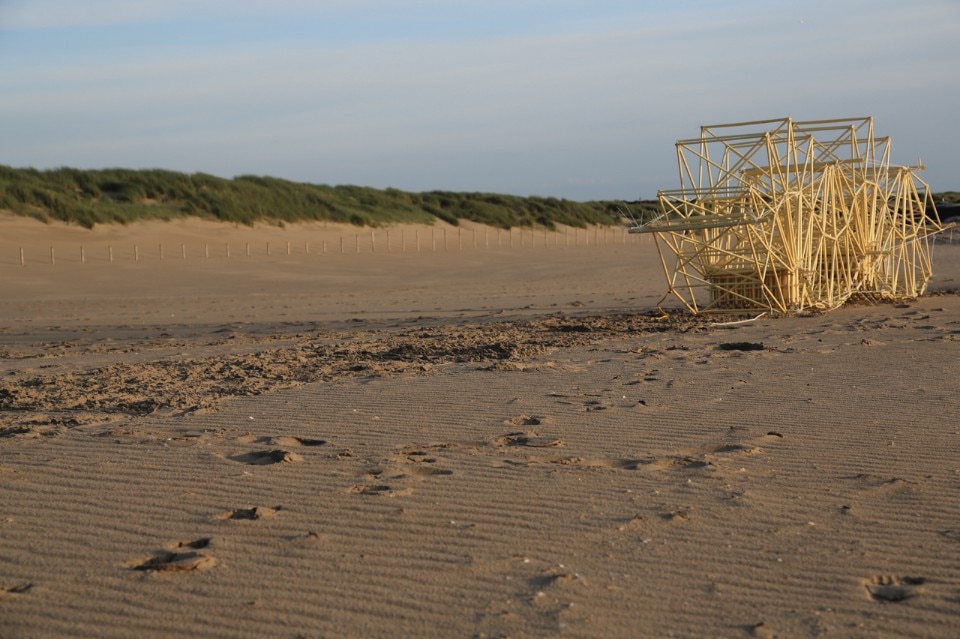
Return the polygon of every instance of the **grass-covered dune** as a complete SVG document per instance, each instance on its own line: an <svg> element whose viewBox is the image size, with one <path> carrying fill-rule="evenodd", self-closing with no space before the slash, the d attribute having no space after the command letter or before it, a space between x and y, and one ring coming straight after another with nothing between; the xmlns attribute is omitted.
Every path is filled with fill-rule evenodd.
<svg viewBox="0 0 960 639"><path fill-rule="evenodd" d="M58 220L90 227L99 224L195 216L249 225L259 221L278 223L302 221L330 221L370 227L396 223L432 223L436 218L455 225L462 219L504 228L538 225L551 228L558 224L580 227L590 224L620 224L623 211L639 218L657 211L657 202L575 202L564 199L437 191L413 193L390 188L384 190L357 186L330 186L295 182L271 177L245 176L227 179L201 173L188 174L164 170L105 169L101 170L11 168L0 164L0 208L46 221Z"/></svg>

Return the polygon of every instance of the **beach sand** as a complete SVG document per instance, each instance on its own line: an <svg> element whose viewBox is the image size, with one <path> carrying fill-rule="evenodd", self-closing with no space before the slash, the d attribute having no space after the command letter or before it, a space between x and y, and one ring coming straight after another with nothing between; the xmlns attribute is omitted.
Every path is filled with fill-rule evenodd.
<svg viewBox="0 0 960 639"><path fill-rule="evenodd" d="M239 228L194 220L81 229L0 215L0 637L822 637L955 637L960 623L960 245L937 245L931 294L911 302L849 305L830 313L727 324L656 310L665 286L651 238L596 230L506 235L483 227L397 227L375 231L330 225Z"/></svg>

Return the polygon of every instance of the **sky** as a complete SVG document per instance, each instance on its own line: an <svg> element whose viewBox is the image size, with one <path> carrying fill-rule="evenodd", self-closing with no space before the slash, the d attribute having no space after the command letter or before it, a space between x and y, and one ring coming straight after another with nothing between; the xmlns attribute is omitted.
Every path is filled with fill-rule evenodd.
<svg viewBox="0 0 960 639"><path fill-rule="evenodd" d="M0 0L0 164L17 167L158 168L222 176L265 175L311 183L548 196L577 200L648 199L679 184L674 142L698 136L701 125L790 117L798 120L874 116L876 134L892 136L892 164L926 164L920 176L935 191L960 190L960 130L956 116L960 102L960 0L727 0L115 0Z"/></svg>

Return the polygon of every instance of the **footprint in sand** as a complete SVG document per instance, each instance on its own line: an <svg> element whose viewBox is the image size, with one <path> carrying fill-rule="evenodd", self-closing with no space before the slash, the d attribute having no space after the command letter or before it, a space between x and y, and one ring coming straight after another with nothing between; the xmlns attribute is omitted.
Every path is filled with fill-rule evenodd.
<svg viewBox="0 0 960 639"><path fill-rule="evenodd" d="M328 443L326 440L314 438L302 437L285 435L273 436L258 436L250 434L245 434L238 437L234 438L235 442L246 445L249 444L258 444L287 447L306 446L320 446Z"/></svg>
<svg viewBox="0 0 960 639"><path fill-rule="evenodd" d="M855 481L858 485L861 491L868 494L889 495L901 493L910 493L913 489L911 482L897 477L882 476L869 473L859 473L855 475L844 477L844 479Z"/></svg>
<svg viewBox="0 0 960 639"><path fill-rule="evenodd" d="M588 400L583 403L581 410L579 411L584 412L594 412L607 410L609 406L600 400Z"/></svg>
<svg viewBox="0 0 960 639"><path fill-rule="evenodd" d="M683 455L681 456L672 456L655 461L649 465L650 468L659 470L672 469L676 469L691 470L707 468L715 465L703 457L698 455Z"/></svg>
<svg viewBox="0 0 960 639"><path fill-rule="evenodd" d="M895 602L901 602L918 595L920 591L920 586L926 582L926 578L918 577L896 576L881 575L872 577L864 582L864 586L873 600L886 603Z"/></svg>
<svg viewBox="0 0 960 639"><path fill-rule="evenodd" d="M504 421L504 423L510 426L536 426L548 422L547 418L540 416L531 416L524 414L520 415Z"/></svg>
<svg viewBox="0 0 960 639"><path fill-rule="evenodd" d="M772 627L761 621L755 624L749 625L744 628L750 636L757 637L761 639L772 639L777 636L778 636Z"/></svg>
<svg viewBox="0 0 960 639"><path fill-rule="evenodd" d="M359 484L348 488L347 493L371 496L380 496L393 497L410 495L413 491L409 487L397 489L387 484Z"/></svg>
<svg viewBox="0 0 960 639"><path fill-rule="evenodd" d="M500 447L511 446L518 446L536 448L544 448L562 446L564 445L562 440L554 437L542 436L535 432L513 432L501 436L494 439L492 443L496 446Z"/></svg>
<svg viewBox="0 0 960 639"><path fill-rule="evenodd" d="M543 574L530 578L527 582L539 591L535 596L544 596L543 590L548 588L563 587L566 585L576 583L585 584L586 582L580 574L561 568L545 570Z"/></svg>
<svg viewBox="0 0 960 639"><path fill-rule="evenodd" d="M687 451L680 451L676 454L670 455L656 461L649 466L656 469L699 469L717 466L724 457L730 455L754 455L763 452L760 448L739 444L724 444L702 449Z"/></svg>
<svg viewBox="0 0 960 639"><path fill-rule="evenodd" d="M663 511L659 514L661 520L672 522L681 522L690 518L690 509L686 507L679 507L671 510Z"/></svg>
<svg viewBox="0 0 960 639"><path fill-rule="evenodd" d="M437 459L429 459L420 462L410 461L402 466L394 466L390 465L362 471L358 475L372 482L399 481L408 480L417 477L449 476L454 474L452 470L437 467L432 465Z"/></svg>
<svg viewBox="0 0 960 639"><path fill-rule="evenodd" d="M327 441L322 439L298 437L294 436L273 436L271 437L260 437L252 443L256 443L275 446L288 447L302 446L311 447L326 445Z"/></svg>
<svg viewBox="0 0 960 639"><path fill-rule="evenodd" d="M223 430L193 429L179 429L176 435L163 439L163 444L168 447L203 446L223 436Z"/></svg>
<svg viewBox="0 0 960 639"><path fill-rule="evenodd" d="M411 447L400 449L394 454L403 465L392 469L401 476L408 475L423 477L452 475L454 471L435 466L440 460L431 450L454 448L458 446L451 444L434 444L423 448Z"/></svg>
<svg viewBox="0 0 960 639"><path fill-rule="evenodd" d="M527 600L534 610L553 619L558 624L560 628L569 627L571 623L578 625L582 620L583 613L581 608L575 604L575 600L582 591L590 587L589 581L580 574L566 569L562 567L547 570L527 580L530 589Z"/></svg>
<svg viewBox="0 0 960 639"><path fill-rule="evenodd" d="M174 548L183 548L200 549L208 547L212 542L212 538L201 538L193 541L185 541L177 542Z"/></svg>
<svg viewBox="0 0 960 639"><path fill-rule="evenodd" d="M454 442L446 442L423 445L416 444L403 447L397 449L394 455L406 461L416 463L434 463L439 460L438 451L455 450L461 448L461 444Z"/></svg>
<svg viewBox="0 0 960 639"><path fill-rule="evenodd" d="M303 460L302 456L292 452L280 449L255 451L229 457L231 460L250 465L266 465L283 463L298 462Z"/></svg>
<svg viewBox="0 0 960 639"><path fill-rule="evenodd" d="M956 542L960 542L960 531L951 529L940 531L940 535L952 541Z"/></svg>
<svg viewBox="0 0 960 639"><path fill-rule="evenodd" d="M255 506L250 508L242 508L238 509L218 515L215 519L222 520L255 520L276 515L282 508L282 506L270 507Z"/></svg>
<svg viewBox="0 0 960 639"><path fill-rule="evenodd" d="M9 598L13 598L27 593L34 588L34 584L28 582L10 586L0 586L0 599Z"/></svg>
<svg viewBox="0 0 960 639"><path fill-rule="evenodd" d="M404 461L416 464L424 463L425 464L432 464L437 462L439 460L430 451L413 448L399 449L395 454L395 455Z"/></svg>
<svg viewBox="0 0 960 639"><path fill-rule="evenodd" d="M299 446L312 447L327 445L327 441L321 439L291 436L270 436L258 437L246 435L235 440L244 444L259 444L284 447L267 450L253 451L228 457L232 460L251 465L265 465L303 461L303 456L285 449Z"/></svg>
<svg viewBox="0 0 960 639"><path fill-rule="evenodd" d="M710 448L703 452L707 454L729 454L734 453L751 454L755 454L762 452L760 448L738 443L729 443Z"/></svg>
<svg viewBox="0 0 960 639"><path fill-rule="evenodd" d="M172 545L169 549L157 552L154 556L144 560L137 560L127 565L128 569L152 572L181 572L211 569L216 563L216 559L200 551L210 546L212 540L209 538L202 538L193 541L181 542Z"/></svg>
<svg viewBox="0 0 960 639"><path fill-rule="evenodd" d="M453 470L433 467L416 467L407 469L402 472L417 476L423 477L442 476L448 476L453 475Z"/></svg>
<svg viewBox="0 0 960 639"><path fill-rule="evenodd" d="M725 342L717 345L717 349L725 351L739 351L744 352L765 350L765 347L763 343L746 342Z"/></svg>
<svg viewBox="0 0 960 639"><path fill-rule="evenodd" d="M157 572L181 572L197 570L206 570L214 566L216 562L214 558L198 552L178 552L166 551L157 554L153 557L132 567L135 570Z"/></svg>
<svg viewBox="0 0 960 639"><path fill-rule="evenodd" d="M624 460L592 459L575 456L554 456L532 455L517 459L498 459L494 464L495 468L518 467L528 467L548 465L552 466L571 467L579 469L589 468L604 469L622 469L635 470L650 461L636 460Z"/></svg>
<svg viewBox="0 0 960 639"><path fill-rule="evenodd" d="M428 477L449 476L454 474L453 470L433 466L437 459L420 450L404 450L396 454L402 457L405 464L401 466L393 465L387 465L365 470L356 474L365 479L365 483L354 485L348 489L348 493L367 495L402 496L412 494L412 488L403 484L417 480L422 480Z"/></svg>

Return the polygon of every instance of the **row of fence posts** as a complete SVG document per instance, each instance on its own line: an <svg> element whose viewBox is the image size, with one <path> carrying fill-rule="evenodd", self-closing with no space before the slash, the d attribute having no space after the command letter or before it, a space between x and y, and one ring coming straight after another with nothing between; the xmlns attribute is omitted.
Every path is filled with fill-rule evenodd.
<svg viewBox="0 0 960 639"><path fill-rule="evenodd" d="M595 226L593 245L608 244L608 235L612 235L612 243L626 244L628 236L626 229L612 231L608 234L607 228L601 233ZM549 233L544 229L541 243L544 248L561 246L561 235L564 247L572 246L569 233L554 233L552 245L549 241ZM496 229L495 245L497 249L514 248L514 233L508 232L506 241L504 241L502 229ZM526 242L522 228L519 237L519 248L534 247L540 245L535 236ZM430 251L436 251L438 240L436 231L431 228L430 239ZM483 231L483 248L487 249L491 248L490 228ZM376 232L371 230L369 246L371 253L377 253ZM420 229L416 229L414 241L415 251L419 253L422 249ZM450 246L447 229L442 229L442 250L449 250ZM342 234L339 238L339 254L347 253L347 242ZM457 250L463 250L464 244L462 229L457 229ZM361 253L361 233L354 236L354 252ZM400 251L406 253L407 246L405 230L401 230ZM87 251L84 245L79 246L80 263L87 263ZM19 264L22 268L27 264L25 250L21 247L19 251ZM134 260L139 262L142 255L139 244L134 244L133 249ZM393 252L393 247L389 229L386 233L386 252ZM56 251L52 245L49 250L49 264L56 265ZM165 259L164 244L158 243L157 256L161 262ZM186 244L180 243L180 260L186 260L188 256ZM471 241L473 250L478 248L477 229L473 229ZM114 250L112 245L107 245L107 258L110 263L114 262ZM209 259L211 255L209 242L203 245L203 257ZM310 255L311 246L308 240L303 242L303 255ZM227 241L224 245L224 255L227 259L231 257L231 246ZM251 244L247 241L244 245L244 257L251 257ZM573 246L580 246L580 233L574 229ZM285 244L285 255L292 256L292 245L288 240ZM266 256L272 256L272 243L267 241L265 244ZM583 246L591 245L588 229L584 234ZM324 239L321 243L321 253L328 253L328 242Z"/></svg>

